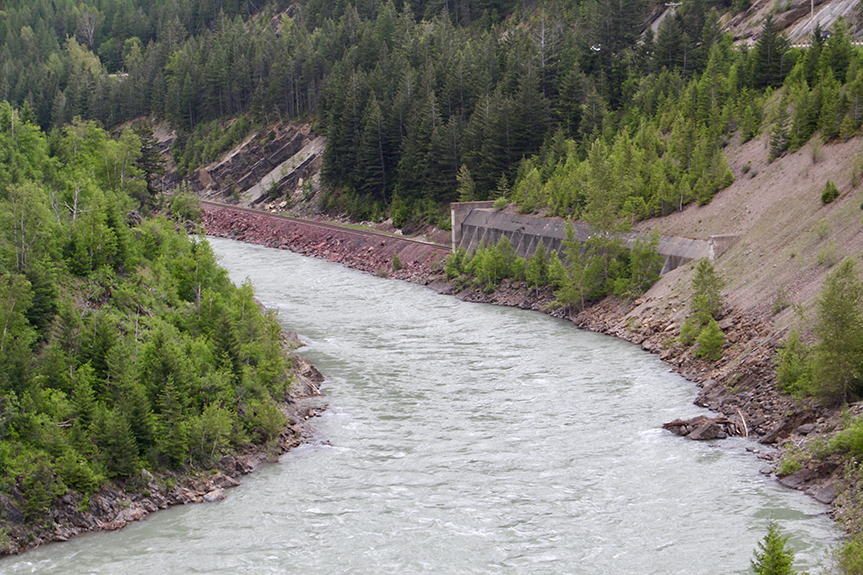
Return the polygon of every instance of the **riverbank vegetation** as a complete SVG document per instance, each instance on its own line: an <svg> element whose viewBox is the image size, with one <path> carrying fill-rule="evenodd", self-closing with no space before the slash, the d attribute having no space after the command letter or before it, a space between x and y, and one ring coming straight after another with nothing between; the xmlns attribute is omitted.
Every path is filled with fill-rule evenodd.
<svg viewBox="0 0 863 575"><path fill-rule="evenodd" d="M145 161L146 144L131 127L114 139L91 121L77 120L46 135L22 112L0 102L0 386L0 494L6 535L22 524L37 525L49 519L49 511L67 494L86 510L88 496L113 481L143 488L142 471L210 469L222 455L247 443L271 444L285 428L285 418L276 403L286 396L291 380L277 322L256 303L251 285L233 286L203 237L188 233L178 221L149 213L163 201L149 194Z"/></svg>
<svg viewBox="0 0 863 575"><path fill-rule="evenodd" d="M573 309L584 309L587 303L609 295L633 298L645 292L658 278L663 261L657 250L659 238L656 234L637 239L630 250L619 237L595 235L583 242L577 240L573 226L567 225L562 255L555 250L548 251L541 239L528 259L518 256L507 236L503 235L495 245L482 244L470 254L460 247L448 257L445 268L447 279L458 289L474 287L493 293L502 280L525 281L532 290L549 287L554 290L556 306L563 306Z"/></svg>

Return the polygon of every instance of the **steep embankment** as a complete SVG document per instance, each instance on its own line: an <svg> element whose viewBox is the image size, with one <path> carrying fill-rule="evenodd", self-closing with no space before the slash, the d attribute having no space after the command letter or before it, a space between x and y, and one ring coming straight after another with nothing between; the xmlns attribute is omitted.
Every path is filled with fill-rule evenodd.
<svg viewBox="0 0 863 575"><path fill-rule="evenodd" d="M739 234L741 239L714 264L725 279L726 316L719 322L727 338L722 360L713 365L696 361L673 340L687 312L691 266L684 267L662 278L632 308L599 329L637 342L645 331L637 326L647 323L664 331L659 339L662 357L702 387L698 402L733 418L738 412L747 419L749 431L755 430L763 443L802 443L804 434L826 434L837 428L837 414L810 401L794 400L775 391L774 351L792 326L805 325L795 308L811 314L813 304L831 266L845 257L852 257L859 266L863 250L859 182L852 172L859 163L861 139L830 145L813 144L768 164L768 142L766 137L726 149L736 182L705 206L693 206L665 218L640 223L641 231L655 227L663 234L702 238L721 233ZM825 502L833 501L834 464L829 462L782 480L788 485L805 489ZM842 193L836 201L823 205L820 192L830 178ZM775 452L764 456L775 460Z"/></svg>
<svg viewBox="0 0 863 575"><path fill-rule="evenodd" d="M338 226L322 222L318 223L256 211L204 202L204 225L209 235L234 239L280 249L287 249L303 255L318 257L356 269L385 277L425 284L434 273L441 271L450 247L395 235Z"/></svg>

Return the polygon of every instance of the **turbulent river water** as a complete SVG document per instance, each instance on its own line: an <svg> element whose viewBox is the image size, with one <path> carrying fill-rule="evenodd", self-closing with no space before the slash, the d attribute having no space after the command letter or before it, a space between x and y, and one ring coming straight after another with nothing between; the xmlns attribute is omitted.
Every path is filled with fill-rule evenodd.
<svg viewBox="0 0 863 575"><path fill-rule="evenodd" d="M660 429L663 422L702 412L692 404L696 388L654 357L623 341L583 331L541 314L462 302L411 284L389 281L290 253L215 238L211 242L234 281L250 278L264 304L277 309L284 328L298 332L307 345L302 351L328 378L323 387L329 409L315 421L316 439L250 475L221 503L173 508L114 533L93 534L0 561L0 573L127 574L195 573L400 574L425 573L697 574L748 573L752 554L772 518L780 524L797 553L797 567L817 571L838 537L822 506L758 473L763 463L745 449L761 447L742 438L708 443L687 441Z"/></svg>

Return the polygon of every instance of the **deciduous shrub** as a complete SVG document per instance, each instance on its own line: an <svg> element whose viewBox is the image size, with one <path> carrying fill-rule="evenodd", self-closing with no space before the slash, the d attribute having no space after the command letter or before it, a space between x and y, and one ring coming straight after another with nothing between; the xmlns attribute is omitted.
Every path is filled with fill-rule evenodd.
<svg viewBox="0 0 863 575"><path fill-rule="evenodd" d="M801 341L797 330L792 330L783 348L779 349L777 353L777 365L776 370L779 387L784 393L793 394L809 394L812 390L812 379L813 365L809 348L806 344Z"/></svg>

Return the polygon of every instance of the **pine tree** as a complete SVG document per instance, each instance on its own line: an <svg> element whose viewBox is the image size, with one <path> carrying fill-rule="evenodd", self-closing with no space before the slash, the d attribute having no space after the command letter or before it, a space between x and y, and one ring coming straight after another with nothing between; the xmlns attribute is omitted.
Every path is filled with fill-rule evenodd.
<svg viewBox="0 0 863 575"><path fill-rule="evenodd" d="M475 189L476 187L469 169L465 163L459 169L457 177L458 187L458 202L471 202L475 200Z"/></svg>
<svg viewBox="0 0 863 575"><path fill-rule="evenodd" d="M752 51L751 56L753 64L753 84L755 88L775 87L781 85L785 75L790 69L787 53L789 48L788 42L784 35L777 27L772 15L766 15L760 37Z"/></svg>
<svg viewBox="0 0 863 575"><path fill-rule="evenodd" d="M143 121L135 125L133 129L140 140L140 155L134 163L142 172L147 183L147 198L145 198L145 207L151 207L158 191L155 184L159 176L165 174L165 160L160 153L158 141L149 122Z"/></svg>
<svg viewBox="0 0 863 575"><path fill-rule="evenodd" d="M723 304L722 296L720 291L723 285L723 281L716 272L712 263L707 258L703 258L698 261L692 281L692 306L696 312L703 312L711 317L716 318L722 310Z"/></svg>
<svg viewBox="0 0 863 575"><path fill-rule="evenodd" d="M788 123L789 125L789 117L786 106L782 103L780 103L777 119L770 132L770 147L769 160L772 161L779 157L788 149L790 143Z"/></svg>
<svg viewBox="0 0 863 575"><path fill-rule="evenodd" d="M751 562L752 568L756 575L796 575L797 571L793 568L794 556L794 551L787 547L787 537L782 535L780 529L774 522L769 522L768 527L768 532L763 541L759 541L759 549L754 552L754 558Z"/></svg>

